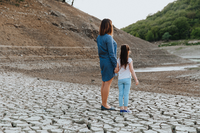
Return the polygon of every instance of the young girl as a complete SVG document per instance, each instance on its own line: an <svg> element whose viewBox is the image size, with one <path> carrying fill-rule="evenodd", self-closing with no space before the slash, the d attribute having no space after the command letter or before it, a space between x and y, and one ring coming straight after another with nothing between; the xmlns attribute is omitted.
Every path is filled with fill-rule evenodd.
<svg viewBox="0 0 200 133"><path fill-rule="evenodd" d="M120 58L118 58L117 63L117 67L115 69L115 73L118 73L118 80L119 94L119 98L120 112L124 112L131 113L131 111L129 111L127 105L128 107L129 93L131 85L131 73L135 81L137 86L139 83L139 82L133 68L133 62L131 58L129 58L130 49L128 45L126 44L125 44L121 46ZM124 97L124 101L123 103L123 99Z"/></svg>

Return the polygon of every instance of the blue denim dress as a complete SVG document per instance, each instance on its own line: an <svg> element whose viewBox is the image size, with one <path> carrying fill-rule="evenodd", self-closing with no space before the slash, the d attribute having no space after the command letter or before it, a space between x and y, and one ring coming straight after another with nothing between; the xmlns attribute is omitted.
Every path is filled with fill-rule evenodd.
<svg viewBox="0 0 200 133"><path fill-rule="evenodd" d="M114 77L115 75L114 70L117 65L117 44L114 39L110 35L106 34L104 35L99 35L97 38L98 53L100 61L100 65L102 78L102 81L108 81Z"/></svg>

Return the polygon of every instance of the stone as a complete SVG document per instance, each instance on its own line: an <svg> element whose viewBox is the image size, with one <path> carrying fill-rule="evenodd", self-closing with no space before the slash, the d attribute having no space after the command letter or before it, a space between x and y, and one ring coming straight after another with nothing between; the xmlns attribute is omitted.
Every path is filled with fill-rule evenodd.
<svg viewBox="0 0 200 133"><path fill-rule="evenodd" d="M92 126L90 130L94 132L103 132L104 131L103 128L95 127Z"/></svg>
<svg viewBox="0 0 200 133"><path fill-rule="evenodd" d="M113 127L107 124L105 124L104 127L106 129L112 129Z"/></svg>
<svg viewBox="0 0 200 133"><path fill-rule="evenodd" d="M147 130L149 131L144 131L144 133L156 133L158 132L151 130Z"/></svg>
<svg viewBox="0 0 200 133"><path fill-rule="evenodd" d="M196 128L196 132L199 133L200 133L200 127L198 128Z"/></svg>
<svg viewBox="0 0 200 133"><path fill-rule="evenodd" d="M176 133L176 126L172 125L171 128L172 133Z"/></svg>
<svg viewBox="0 0 200 133"><path fill-rule="evenodd" d="M90 130L92 126L90 122L88 122L87 125L88 129Z"/></svg>
<svg viewBox="0 0 200 133"><path fill-rule="evenodd" d="M13 122L11 122L12 127L17 127L17 124Z"/></svg>
<svg viewBox="0 0 200 133"><path fill-rule="evenodd" d="M87 128L82 128L84 129L80 129L79 132L82 133L92 133L92 131L91 131Z"/></svg>
<svg viewBox="0 0 200 133"><path fill-rule="evenodd" d="M87 120L83 119L75 121L74 120L75 123L82 124L87 124L88 123Z"/></svg>
<svg viewBox="0 0 200 133"><path fill-rule="evenodd" d="M148 125L147 128L149 130L153 129L152 128L152 127Z"/></svg>
<svg viewBox="0 0 200 133"><path fill-rule="evenodd" d="M37 133L50 133L46 130L37 130Z"/></svg>
<svg viewBox="0 0 200 133"><path fill-rule="evenodd" d="M62 129L50 129L50 132L53 133L63 133L64 130ZM47 129L47 131L48 131L48 130Z"/></svg>

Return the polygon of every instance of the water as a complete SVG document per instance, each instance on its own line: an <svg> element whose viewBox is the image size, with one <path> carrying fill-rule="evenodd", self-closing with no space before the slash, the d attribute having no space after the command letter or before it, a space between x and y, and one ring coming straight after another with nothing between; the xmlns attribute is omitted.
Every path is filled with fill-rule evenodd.
<svg viewBox="0 0 200 133"><path fill-rule="evenodd" d="M200 62L200 58L190 58L189 60L196 62Z"/></svg>
<svg viewBox="0 0 200 133"><path fill-rule="evenodd" d="M200 62L200 55L195 55L197 56L180 56L183 58L188 59L195 62Z"/></svg>
<svg viewBox="0 0 200 133"><path fill-rule="evenodd" d="M153 67L145 68L135 69L135 72L154 72L169 71L183 71L187 69L185 68L190 68L199 67L200 65L187 65L185 66L172 66L158 67Z"/></svg>
<svg viewBox="0 0 200 133"><path fill-rule="evenodd" d="M192 55L187 55L189 56L180 56L180 57L188 59L199 59L200 61L200 55L194 55L196 56Z"/></svg>
<svg viewBox="0 0 200 133"><path fill-rule="evenodd" d="M200 63L199 65L194 65L178 66L173 66L157 67L153 67L145 68L135 69L135 72L155 72L170 71L183 71L187 69L185 68L189 68L200 67ZM185 58L195 62L200 62L200 56L198 55L196 56L182 56L180 57Z"/></svg>

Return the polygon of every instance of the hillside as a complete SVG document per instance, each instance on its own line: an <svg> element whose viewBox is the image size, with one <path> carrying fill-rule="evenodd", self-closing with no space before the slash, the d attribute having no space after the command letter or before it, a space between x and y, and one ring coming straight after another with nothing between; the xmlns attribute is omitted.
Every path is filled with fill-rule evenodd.
<svg viewBox="0 0 200 133"><path fill-rule="evenodd" d="M100 23L100 20L81 11L71 6L66 3L59 2L54 0L25 0L17 3L13 0L13 2L1 1L0 4L1 19L0 20L0 45L1 51L0 56L1 60L8 59L13 61L18 60L35 60L40 59L44 60L55 59L91 59L98 61L96 39L98 35L98 31ZM132 55L134 58L135 66L140 67L161 65L164 63L184 63L188 62L169 54L165 51L157 49L156 50L154 45L146 41L140 39L136 37L130 35L121 30L114 28L114 38L118 44L118 48L123 43L129 44L131 47Z"/></svg>
<svg viewBox="0 0 200 133"><path fill-rule="evenodd" d="M187 39L200 39L200 0L177 0L173 2L168 4L163 10L157 12L157 13L150 15L149 14L145 20L141 20L122 29L130 34L139 37L148 41L158 41L164 39L165 41L166 37L162 37L168 33L168 38L172 40Z"/></svg>

